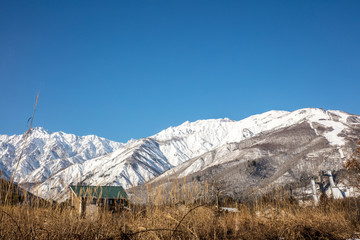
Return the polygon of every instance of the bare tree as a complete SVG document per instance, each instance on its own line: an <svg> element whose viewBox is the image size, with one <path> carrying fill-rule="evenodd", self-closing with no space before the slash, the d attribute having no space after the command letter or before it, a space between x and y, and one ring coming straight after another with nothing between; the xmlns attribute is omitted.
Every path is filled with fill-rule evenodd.
<svg viewBox="0 0 360 240"><path fill-rule="evenodd" d="M357 144L357 145L349 159L346 161L345 166L348 172L348 176L350 184L354 187L356 188L360 186L360 140Z"/></svg>
<svg viewBox="0 0 360 240"><path fill-rule="evenodd" d="M220 199L221 195L225 190L226 185L225 181L222 180L218 181L214 180L210 183L212 190L212 195L215 199L215 203L218 209L220 206Z"/></svg>

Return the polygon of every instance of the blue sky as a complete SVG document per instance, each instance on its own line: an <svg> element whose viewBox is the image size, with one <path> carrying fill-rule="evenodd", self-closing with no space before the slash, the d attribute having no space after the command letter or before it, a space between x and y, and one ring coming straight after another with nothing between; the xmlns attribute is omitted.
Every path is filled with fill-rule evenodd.
<svg viewBox="0 0 360 240"><path fill-rule="evenodd" d="M150 136L170 126L175 126L189 120L227 117L236 120L270 110L294 110L307 107L316 107L341 110L360 115L360 1L223 1L199 0L96 1L0 1L0 134L19 134L27 129L27 119L31 116L36 95L40 90L40 96L34 124L52 131L62 131L79 135L95 134L112 140L124 142L131 138L138 138Z"/></svg>

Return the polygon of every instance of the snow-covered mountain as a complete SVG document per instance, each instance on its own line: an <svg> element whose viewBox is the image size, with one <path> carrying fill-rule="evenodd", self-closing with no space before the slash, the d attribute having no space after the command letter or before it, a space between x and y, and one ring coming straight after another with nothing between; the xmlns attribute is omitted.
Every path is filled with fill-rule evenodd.
<svg viewBox="0 0 360 240"><path fill-rule="evenodd" d="M9 178L15 172L14 178L15 182L33 184L43 182L51 176L68 167L74 164L80 164L88 160L114 151L121 148L123 144L92 135L80 137L72 134L68 134L61 132L50 132L40 127L32 129L25 143L25 135L16 135L10 136L4 135L0 135L0 171L2 169L4 178ZM23 154L18 165L19 156L23 150Z"/></svg>
<svg viewBox="0 0 360 240"><path fill-rule="evenodd" d="M82 162L75 162L70 166L51 177L32 190L46 198L65 199L64 190L70 184L81 183L95 185L121 185L126 188L141 184L155 178L165 172L165 175L188 176L201 172L205 174L198 174L199 178L211 177L212 173L204 171L220 166L229 170L235 166L241 167L249 161L258 161L258 166L269 164L271 171L267 169L264 176L259 169L253 170L262 178L270 178L261 182L261 185L273 180L273 182L285 177L292 165L297 166L297 176L301 175L301 169L307 168L305 163L298 160L307 157L311 159L312 154L318 159L329 155L333 159L340 159L336 161L331 161L335 169L342 165L345 156L350 150L360 134L360 117L340 111L307 108L292 112L282 111L271 111L238 121L227 119L200 120L195 122L186 122L177 127L171 127L153 136L135 141L131 141L112 153ZM329 163L324 163L322 167L329 167ZM310 171L314 171L318 168L312 167ZM273 164L271 159L275 159Z"/></svg>
<svg viewBox="0 0 360 240"><path fill-rule="evenodd" d="M82 164L75 164L53 176L32 190L36 194L49 199L62 200L66 198L65 191L70 184L75 184L82 183L88 185L102 186L107 185L111 185L115 186L119 185L129 187L134 186L147 181L159 175L172 167L159 149L158 145L154 140L148 139L141 139L137 141L130 142L112 153L87 161Z"/></svg>
<svg viewBox="0 0 360 240"><path fill-rule="evenodd" d="M357 134L360 127L360 117L339 111L325 111L321 109L303 109L293 112L282 112L276 111L276 115L272 112L253 116L238 122L234 122L233 127L229 135L225 137L227 144L219 144L220 148L214 148L210 151L200 158L192 157L192 161L188 161L170 170L172 173L177 172L182 173L177 176L182 177L197 171L204 170L209 167L227 162L230 160L223 157L230 154L233 158L237 158L245 152L238 152L234 149L233 145L251 137L255 139L263 138L270 138L269 134L273 134L277 132L285 132L289 126L302 126L303 129L310 128L310 132L315 136L319 136L325 139L328 145L336 148L341 158L345 158L343 149L346 149L346 143L352 143L359 137ZM214 162L214 159L193 163L194 160L201 159L208 154L214 154L213 150L221 153ZM303 134L299 134L293 137L299 140L297 143L299 146ZM284 146L290 143L283 140L282 139ZM253 158L259 155L251 153ZM178 171L181 169L186 169L186 171ZM245 160L250 157L244 157ZM261 141L269 141L267 139ZM275 142L274 138L271 142Z"/></svg>

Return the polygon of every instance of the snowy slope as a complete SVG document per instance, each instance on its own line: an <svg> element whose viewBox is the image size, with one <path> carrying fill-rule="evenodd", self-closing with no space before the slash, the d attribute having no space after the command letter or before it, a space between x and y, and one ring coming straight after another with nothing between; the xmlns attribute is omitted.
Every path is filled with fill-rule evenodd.
<svg viewBox="0 0 360 240"><path fill-rule="evenodd" d="M23 135L16 135L10 136L4 135L0 135L0 166L4 173L5 177L9 177L15 172L15 181L21 183L38 183L42 182L54 174L74 164L81 163L87 160L106 154L122 147L124 144L115 142L92 135L80 137L72 134L68 134L61 132L50 132L40 127L33 128L25 144ZM15 171L18 160L22 149L24 149L23 155L19 163L18 169Z"/></svg>
<svg viewBox="0 0 360 240"><path fill-rule="evenodd" d="M141 139L130 143L112 153L87 161L82 164L75 164L50 178L35 189L32 190L45 198L64 199L63 190L70 185L80 183L88 185L111 185L115 186L120 185L128 188L145 182L151 179L172 167L159 149L157 143L150 139Z"/></svg>
<svg viewBox="0 0 360 240"><path fill-rule="evenodd" d="M320 109L303 109L288 114L281 118L288 120L279 126L269 131L265 131L251 138L237 142L229 143L191 159L173 168L154 179L152 183L168 185L169 179L186 177L190 184L194 181L222 182L223 194L233 197L243 197L243 191L254 188L300 182L313 176L317 176L318 172L330 169L336 171L342 170L346 160L351 154L355 143L359 140L360 132L360 117L339 111L324 111Z"/></svg>
<svg viewBox="0 0 360 240"><path fill-rule="evenodd" d="M325 137L329 144L338 150L341 158L345 158L342 148L345 144L346 132L354 127L360 127L360 117L340 111L330 110L326 111L322 109L309 108L307 109L301 109L293 112L273 111L258 115L253 116L237 122L233 121L225 125L232 129L228 131L228 135L223 136L222 141L218 146L222 146L216 151L217 155L214 160L212 154L208 154L208 160L204 161L204 157L198 158L197 161L188 161L183 164L179 164L179 166L171 169L170 174L178 173L177 177L183 177L201 170L236 159L242 153L239 149L233 150L230 143L237 143L252 136L256 136L260 133L263 134L294 125L297 125L306 122L314 131L316 135ZM182 132L191 132L191 127L188 122L180 126ZM190 151L191 147L195 147L199 142L195 140L187 150ZM190 159L194 159L202 154L196 154ZM256 152L252 152L252 157L258 156ZM169 143L167 146L162 146L166 152ZM204 124L202 120L195 123ZM320 132L316 128L324 129ZM202 153L211 152L203 150ZM190 126L187 129L183 126ZM222 124L221 128L225 128ZM207 128L207 133L210 131ZM185 136L189 138L192 136ZM244 134L245 131L248 135ZM198 149L201 149L199 145Z"/></svg>
<svg viewBox="0 0 360 240"><path fill-rule="evenodd" d="M160 149L164 154L172 165L176 166L181 163L204 153L221 145L232 142L238 142L264 132L281 128L306 121L310 123L317 123L329 128L334 129L324 133L330 144L340 146L345 144L344 137L337 135L342 131L347 128L349 123L347 119L352 115L339 111L326 111L321 109L310 108L306 109L301 109L293 112L279 111L271 111L261 114L252 116L240 121L235 121L228 119L200 120L192 123L186 122L177 127L171 127L151 137L160 143Z"/></svg>
<svg viewBox="0 0 360 240"><path fill-rule="evenodd" d="M331 145L325 137L321 135L317 135L308 122L301 122L303 123L293 125L264 133L236 143L228 143L217 148L198 157L189 160L175 167L152 180L155 185L160 185L167 187L173 178L178 179L180 178L182 183L186 182L191 185L205 181L210 184L215 183L220 184L223 195L238 198L247 196L246 191L252 191L260 188L263 193L268 186L279 186L291 183L309 183L312 176L316 176L321 171L330 169L334 171L338 171L342 169L346 160L340 153L338 146ZM351 143L341 146L342 152L345 156L349 156L352 151ZM315 129L320 133L322 130L322 126L318 125ZM353 133L359 133L359 129Z"/></svg>
<svg viewBox="0 0 360 240"><path fill-rule="evenodd" d="M164 171L188 161L228 143L238 143L250 138L291 126L305 123L312 128L312 132L327 140L328 145L338 149L340 154L343 146L349 141L347 134L355 127L359 126L360 122L359 116L349 114L339 111L326 110L311 108L291 112L281 111L272 111L257 115L238 121L227 119L200 120L195 122L186 122L177 127L171 127L151 137L127 143L120 149L110 154L82 163L78 163L60 172L40 185L36 191L43 193L43 197L51 198L58 195L70 183L74 184L82 182L86 184L105 185L121 185L127 188L141 184L159 175ZM193 170L187 169L186 174L191 174ZM196 171L201 170L201 165L197 166ZM216 163L221 165L221 157Z"/></svg>

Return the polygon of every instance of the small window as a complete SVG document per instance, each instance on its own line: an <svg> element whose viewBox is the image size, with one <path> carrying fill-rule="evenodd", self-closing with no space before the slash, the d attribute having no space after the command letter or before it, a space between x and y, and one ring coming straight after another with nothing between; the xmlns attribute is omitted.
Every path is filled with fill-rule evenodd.
<svg viewBox="0 0 360 240"><path fill-rule="evenodd" d="M109 204L112 205L113 203L113 199L109 199Z"/></svg>
<svg viewBox="0 0 360 240"><path fill-rule="evenodd" d="M98 199L94 198L92 204L96 204L97 200Z"/></svg>

